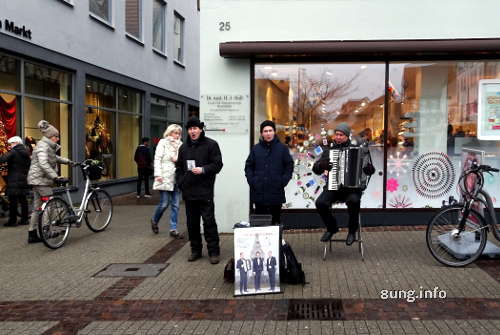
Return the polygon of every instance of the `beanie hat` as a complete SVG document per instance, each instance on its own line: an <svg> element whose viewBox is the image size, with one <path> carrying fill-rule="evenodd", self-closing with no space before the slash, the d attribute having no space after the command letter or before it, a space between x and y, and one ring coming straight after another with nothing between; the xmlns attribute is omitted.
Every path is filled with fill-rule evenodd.
<svg viewBox="0 0 500 335"><path fill-rule="evenodd" d="M272 127L274 131L276 131L276 127L274 122L270 120L266 120L262 122L260 126L260 133L262 133L264 128L268 126Z"/></svg>
<svg viewBox="0 0 500 335"><path fill-rule="evenodd" d="M202 131L204 127L204 123L200 121L197 117L192 117L187 121L186 125L186 129L188 129L192 127L199 127Z"/></svg>
<svg viewBox="0 0 500 335"><path fill-rule="evenodd" d="M350 136L351 129L349 125L347 123L343 122L336 126L335 131L339 131L343 133L348 137Z"/></svg>
<svg viewBox="0 0 500 335"><path fill-rule="evenodd" d="M45 120L40 120L37 125L40 130L45 137L50 138L54 136L59 136L59 131L47 121Z"/></svg>
<svg viewBox="0 0 500 335"><path fill-rule="evenodd" d="M9 138L7 142L10 144L15 143L19 143L23 144L23 139L22 141L21 137L17 136L12 136L14 137Z"/></svg>

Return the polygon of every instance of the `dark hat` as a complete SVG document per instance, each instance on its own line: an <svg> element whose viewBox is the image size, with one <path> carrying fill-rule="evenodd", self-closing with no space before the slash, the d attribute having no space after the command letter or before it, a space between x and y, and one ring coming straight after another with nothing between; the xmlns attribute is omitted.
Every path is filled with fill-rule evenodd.
<svg viewBox="0 0 500 335"><path fill-rule="evenodd" d="M339 124L338 124L334 130L335 131L339 131L343 133L348 137L350 136L351 129L349 125L347 123L343 122Z"/></svg>
<svg viewBox="0 0 500 335"><path fill-rule="evenodd" d="M262 133L264 128L267 126L268 126L272 127L274 131L276 131L276 127L274 122L270 120L266 120L262 122L260 126L260 133Z"/></svg>
<svg viewBox="0 0 500 335"><path fill-rule="evenodd" d="M199 127L202 131L204 127L204 123L200 121L197 117L192 117L187 121L186 125L186 129L188 129L192 127Z"/></svg>

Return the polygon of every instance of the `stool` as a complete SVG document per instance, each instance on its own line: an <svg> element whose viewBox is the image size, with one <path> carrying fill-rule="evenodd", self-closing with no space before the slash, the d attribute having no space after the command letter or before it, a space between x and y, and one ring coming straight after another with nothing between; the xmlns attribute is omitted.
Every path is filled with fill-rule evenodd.
<svg viewBox="0 0 500 335"><path fill-rule="evenodd" d="M361 255L362 262L363 260L364 262L364 250L362 236L362 227L361 218L361 214L360 212L358 219L358 229L355 235L355 238L354 243L358 242L358 248ZM322 257L324 262L326 259L327 252L328 246L329 244L329 250L331 253L332 249L332 242L341 242L345 243L346 239L337 239L333 238L329 240L331 241L325 242L321 242L324 243L323 257Z"/></svg>

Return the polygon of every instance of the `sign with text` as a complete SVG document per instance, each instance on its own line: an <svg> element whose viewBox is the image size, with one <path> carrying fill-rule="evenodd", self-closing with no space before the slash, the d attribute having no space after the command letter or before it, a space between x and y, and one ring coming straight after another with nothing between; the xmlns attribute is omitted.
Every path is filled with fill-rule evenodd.
<svg viewBox="0 0 500 335"><path fill-rule="evenodd" d="M32 38L32 33L30 29L27 29L25 25L21 26L14 23L16 22L13 21L8 19L2 20L0 18L0 30L2 29L8 32L18 36L21 37L31 40Z"/></svg>
<svg viewBox="0 0 500 335"><path fill-rule="evenodd" d="M206 125L206 131L215 131L227 133L248 133L249 129L249 95L241 94L205 94L201 96L201 110L204 111L202 117Z"/></svg>
<svg viewBox="0 0 500 335"><path fill-rule="evenodd" d="M477 134L478 139L483 140L500 140L500 80L496 79L479 80L478 109Z"/></svg>

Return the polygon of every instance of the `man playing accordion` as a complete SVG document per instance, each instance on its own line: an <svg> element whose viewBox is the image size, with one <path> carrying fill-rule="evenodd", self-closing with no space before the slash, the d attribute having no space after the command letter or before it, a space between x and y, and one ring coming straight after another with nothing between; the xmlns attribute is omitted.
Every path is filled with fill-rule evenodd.
<svg viewBox="0 0 500 335"><path fill-rule="evenodd" d="M359 225L359 218L360 204L363 187L357 188L345 187L342 185L336 190L330 190L327 182L323 191L316 201L316 208L327 230L321 238L321 242L328 242L338 230L338 226L335 218L332 213L331 207L334 202L345 202L347 206L349 218L348 225L348 235L346 241L346 245L351 245L355 239L355 234ZM319 175L322 174L328 176L332 167L330 151L346 149L350 147L357 147L358 145L350 142L350 138L351 129L347 123L343 122L335 127L334 141L330 145L330 150L325 150L319 160L314 163L313 172ZM371 162L363 162L362 167L362 172L368 176L373 174L375 170Z"/></svg>

